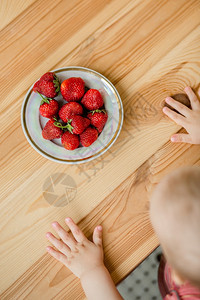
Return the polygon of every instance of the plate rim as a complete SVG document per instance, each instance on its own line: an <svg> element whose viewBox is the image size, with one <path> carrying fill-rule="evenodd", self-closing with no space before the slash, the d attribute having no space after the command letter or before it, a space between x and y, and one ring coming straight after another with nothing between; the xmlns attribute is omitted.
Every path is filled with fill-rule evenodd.
<svg viewBox="0 0 200 300"><path fill-rule="evenodd" d="M21 123L24 134L26 138L29 143L39 154L48 159L55 162L63 164L78 164L88 162L99 157L100 156L110 149L110 148L114 143L118 137L121 131L123 123L124 117L124 113L123 104L120 96L117 90L110 80L108 80L105 76L98 72L92 69L84 67L78 66L69 66L65 67L54 69L48 72L53 72L58 73L64 71L71 70L75 70L86 71L94 74L95 73L98 77L102 78L111 86L115 93L119 101L120 106L119 111L119 117L118 128L116 129L116 133L109 143L102 149L96 154L94 154L88 157L76 160L63 160L59 158L56 158L40 149L32 139L30 135L26 126L25 117L26 106L28 102L27 98L28 99L32 91L32 88L35 82L31 85L24 97L21 109Z"/></svg>

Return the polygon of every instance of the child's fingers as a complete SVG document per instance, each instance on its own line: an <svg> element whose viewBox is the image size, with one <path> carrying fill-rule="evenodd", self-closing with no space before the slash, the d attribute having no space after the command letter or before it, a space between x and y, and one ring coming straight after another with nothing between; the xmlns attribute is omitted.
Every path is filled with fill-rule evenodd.
<svg viewBox="0 0 200 300"><path fill-rule="evenodd" d="M164 113L172 120L177 124L183 126L183 128L186 122L186 118L179 114L173 111L167 107L164 107L163 110Z"/></svg>
<svg viewBox="0 0 200 300"><path fill-rule="evenodd" d="M170 97L167 97L165 101L166 101L167 105L168 104L175 109L180 113L185 116L187 117L187 115L188 117L191 111L188 107L177 101Z"/></svg>
<svg viewBox="0 0 200 300"><path fill-rule="evenodd" d="M98 226L94 229L93 236L93 241L96 245L101 246L102 246L102 226Z"/></svg>
<svg viewBox="0 0 200 300"><path fill-rule="evenodd" d="M47 247L46 248L46 249L50 255L59 261L64 264L67 264L67 257L63 254L61 252L57 251L51 247L49 246Z"/></svg>
<svg viewBox="0 0 200 300"><path fill-rule="evenodd" d="M70 250L68 246L63 243L63 241L58 240L52 233L48 232L47 234L46 232L46 236L49 241L61 252L65 255L69 255L70 254Z"/></svg>
<svg viewBox="0 0 200 300"><path fill-rule="evenodd" d="M85 239L86 241L86 238L82 231L80 229L74 222L71 218L67 218L65 219L66 223L70 229L73 235L77 242L81 242L80 243L84 241Z"/></svg>
<svg viewBox="0 0 200 300"><path fill-rule="evenodd" d="M185 89L184 90L187 95L188 96L191 103L191 106L193 110L199 110L200 108L200 103L197 97L191 88L192 87L185 87Z"/></svg>
<svg viewBox="0 0 200 300"><path fill-rule="evenodd" d="M56 221L52 223L52 225L55 230L64 243L72 250L74 249L76 245L76 241L75 240L69 233L65 231L61 225L57 222Z"/></svg>
<svg viewBox="0 0 200 300"><path fill-rule="evenodd" d="M192 143L192 140L190 135L188 134L174 134L173 136L172 134L171 141L174 142L179 142L188 143Z"/></svg>

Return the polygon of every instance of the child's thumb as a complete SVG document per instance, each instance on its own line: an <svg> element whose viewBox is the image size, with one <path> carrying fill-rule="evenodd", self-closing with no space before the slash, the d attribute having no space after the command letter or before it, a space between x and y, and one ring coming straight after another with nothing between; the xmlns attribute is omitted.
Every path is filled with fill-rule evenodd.
<svg viewBox="0 0 200 300"><path fill-rule="evenodd" d="M98 225L100 226L98 226L94 229L93 236L93 241L96 245L101 246L102 246L102 226Z"/></svg>

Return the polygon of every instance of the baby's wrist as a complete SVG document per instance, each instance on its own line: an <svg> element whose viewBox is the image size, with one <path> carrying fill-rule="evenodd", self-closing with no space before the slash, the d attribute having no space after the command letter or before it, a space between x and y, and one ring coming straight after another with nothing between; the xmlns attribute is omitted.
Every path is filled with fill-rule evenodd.
<svg viewBox="0 0 200 300"><path fill-rule="evenodd" d="M84 283L86 281L90 281L96 278L96 276L98 277L99 275L107 272L107 270L104 264L102 263L101 265L95 266L96 267L90 269L87 271L83 272L83 274L81 274L80 279L81 283Z"/></svg>

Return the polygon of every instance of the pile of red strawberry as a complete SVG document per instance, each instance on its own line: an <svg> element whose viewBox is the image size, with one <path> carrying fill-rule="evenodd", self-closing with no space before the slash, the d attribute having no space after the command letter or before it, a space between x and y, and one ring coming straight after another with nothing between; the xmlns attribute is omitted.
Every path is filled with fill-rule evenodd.
<svg viewBox="0 0 200 300"><path fill-rule="evenodd" d="M42 116L50 119L46 124L42 131L43 138L49 140L60 138L63 145L67 150L73 150L77 148L81 145L84 147L88 147L96 140L103 129L108 117L107 113L104 108L104 101L99 91L95 89L90 89L86 92L86 88L83 79L76 77L72 77L65 80L60 84L59 80L54 72L47 72L34 84L33 89L34 92L38 92L42 98L42 100L39 111ZM61 91L62 97L68 102L61 107L58 102L58 101L54 99Z"/></svg>

